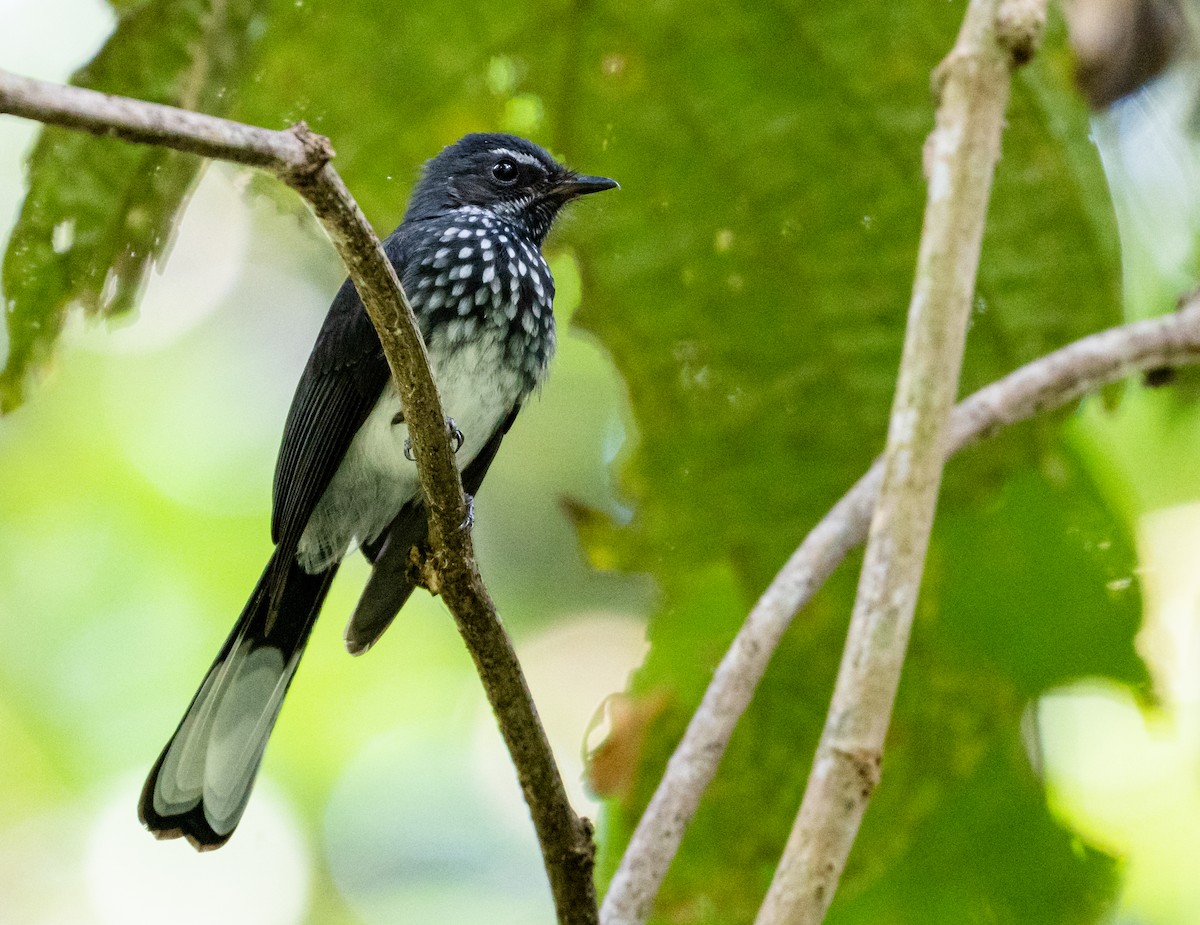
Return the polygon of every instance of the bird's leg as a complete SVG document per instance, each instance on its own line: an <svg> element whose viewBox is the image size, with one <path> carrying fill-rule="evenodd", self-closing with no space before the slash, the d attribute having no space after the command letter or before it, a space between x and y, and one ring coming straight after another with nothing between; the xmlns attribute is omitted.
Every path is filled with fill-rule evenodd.
<svg viewBox="0 0 1200 925"><path fill-rule="evenodd" d="M411 440L406 437L403 447L403 456L410 461L415 461L415 457L412 451ZM405 417L402 409L394 415L391 422L392 426L396 426L405 423Z"/></svg>
<svg viewBox="0 0 1200 925"><path fill-rule="evenodd" d="M452 445L453 452L457 453L465 443L465 437L452 418L447 418L446 422ZM411 461L415 461L415 457L412 451L411 440L406 438L403 449L404 457ZM403 412L394 415L392 422L393 426L404 422Z"/></svg>
<svg viewBox="0 0 1200 925"><path fill-rule="evenodd" d="M464 433L457 426L453 418L447 417L447 425L453 446L453 452L457 453L462 447L465 441Z"/></svg>

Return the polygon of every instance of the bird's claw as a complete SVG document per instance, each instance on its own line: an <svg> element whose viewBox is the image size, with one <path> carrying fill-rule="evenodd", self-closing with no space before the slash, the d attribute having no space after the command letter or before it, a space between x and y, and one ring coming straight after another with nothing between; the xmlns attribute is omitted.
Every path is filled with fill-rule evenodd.
<svg viewBox="0 0 1200 925"><path fill-rule="evenodd" d="M447 426L452 446L452 450L455 454L461 449L465 442L465 437L452 418L447 418ZM415 461L415 457L412 450L411 440L406 438L403 447L403 456L410 461ZM398 423L395 419L392 424Z"/></svg>
<svg viewBox="0 0 1200 925"><path fill-rule="evenodd" d="M447 425L453 446L453 452L457 453L461 449L465 442L465 437L452 418L447 418Z"/></svg>
<svg viewBox="0 0 1200 925"><path fill-rule="evenodd" d="M460 530L465 530L469 531L473 528L475 514L474 513L474 498L470 493L464 493L466 505L466 519L460 526Z"/></svg>

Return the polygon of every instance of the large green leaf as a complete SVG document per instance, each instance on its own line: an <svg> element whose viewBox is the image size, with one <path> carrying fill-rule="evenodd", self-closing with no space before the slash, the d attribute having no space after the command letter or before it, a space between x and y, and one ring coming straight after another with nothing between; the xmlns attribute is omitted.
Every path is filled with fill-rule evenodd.
<svg viewBox="0 0 1200 925"><path fill-rule="evenodd" d="M197 176L201 161L193 156L54 128L44 129L29 159L29 190L3 260L3 283L10 352L0 378L0 409L9 410L21 402L28 374L46 361L72 304L93 314L116 315L132 308L147 272L168 246L177 216ZM201 111L221 112L242 74L253 35L261 31L262 0L157 0L131 6L100 53L71 79L75 85Z"/></svg>
<svg viewBox="0 0 1200 925"><path fill-rule="evenodd" d="M507 127L541 140L584 170L616 176L624 190L576 206L550 248L572 247L584 282L581 325L608 350L627 387L638 440L623 460L620 482L634 513L628 526L599 532L606 562L654 576L662 598L649 630L653 649L632 690L657 706L629 788L611 799L603 826L601 873L609 873L714 667L750 605L800 539L882 447L924 201L920 148L932 121L928 74L952 44L964 4L807 4L784 0L744 8L709 0L631 5L608 0L410 5L376 0L340 5L275 0L260 61L239 88L231 115L276 128L301 117L334 140L338 169L384 232L399 218L418 163L466 131ZM1118 592L1133 569L1129 542L1060 445L1056 424L1043 422L972 452L949 470L916 636L879 788L831 922L1093 921L1115 885L1109 860L1075 844L1050 816L1019 730L1026 705L1046 687L1092 673L1139 685L1145 678L1130 645L1138 611L1137 590ZM1070 92L1060 38L1052 35L1046 52L1018 78L997 177L964 379L972 387L1119 316L1115 232L1084 114ZM747 922L765 889L796 807L828 700L855 581L847 566L790 631L671 870L657 914L662 922Z"/></svg>
<svg viewBox="0 0 1200 925"><path fill-rule="evenodd" d="M687 29L672 6L659 3L595 46L620 60L597 96L620 114L585 136L608 144L612 172L649 205L615 206L588 236L587 297L579 318L608 346L628 384L641 438L622 473L636 513L631 524L604 540L605 554L659 579L664 601L649 630L653 651L632 690L667 706L653 723L632 790L611 802L601 867L612 868L722 650L755 597L807 529L863 469L882 445L923 205L920 148L932 121L927 74L951 45L961 7L903 4L875 10L866 29L859 9L775 4L754 18L717 6L689 7ZM878 794L830 922L1091 921L1115 887L1111 863L1077 846L1050 816L1019 734L1024 706L1047 686L1092 673L1140 684L1145 675L1131 648L1138 611L1136 593L1110 601L1105 581L1131 575L1133 556L1119 526L1062 457L1054 424L1043 423L970 455L950 469L914 648ZM1050 51L1016 85L994 194L964 381L976 386L1066 341L1119 319L1116 245L1103 180L1053 36ZM852 597L853 576L848 569L787 638L671 870L658 910L662 922L747 921L763 895L796 807L825 710ZM1044 468L1045 479L1007 484L1020 468ZM1104 542L1084 545L1083 525Z"/></svg>

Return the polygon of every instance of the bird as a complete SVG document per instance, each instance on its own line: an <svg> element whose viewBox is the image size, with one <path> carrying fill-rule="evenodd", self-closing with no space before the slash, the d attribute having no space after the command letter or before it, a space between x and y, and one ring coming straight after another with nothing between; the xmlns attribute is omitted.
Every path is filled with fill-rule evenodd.
<svg viewBox="0 0 1200 925"><path fill-rule="evenodd" d="M247 602L179 724L148 775L138 804L141 823L160 839L185 837L198 851L225 845L243 815L273 727L340 561L359 548L371 565L370 577L345 629L346 648L361 655L377 641L415 589L408 566L412 549L427 544L428 521L398 395L377 335L350 279L336 293L300 379L286 419L275 470L271 529L274 551ZM400 225L382 242L416 316L451 429L464 491L473 498L523 403L544 382L556 342L553 308L554 282L541 248L560 208L580 196L619 187L613 179L576 173L531 141L503 133L473 133L462 138L425 163Z"/></svg>

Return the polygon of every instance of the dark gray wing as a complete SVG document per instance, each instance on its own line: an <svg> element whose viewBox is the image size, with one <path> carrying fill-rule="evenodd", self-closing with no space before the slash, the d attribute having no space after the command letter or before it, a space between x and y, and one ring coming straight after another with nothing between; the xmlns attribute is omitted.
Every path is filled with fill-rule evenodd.
<svg viewBox="0 0 1200 925"><path fill-rule="evenodd" d="M405 505L387 530L373 543L363 545L363 553L373 565L371 576L347 625L344 635L345 644L351 655L363 654L378 640L407 600L415 586L408 574L409 558L411 547L426 547L428 528L426 509L422 499L416 498ZM512 410L498 429L462 472L463 490L470 496L476 495L505 435L511 427L520 409L519 405Z"/></svg>
<svg viewBox="0 0 1200 925"><path fill-rule="evenodd" d="M353 284L348 279L335 296L300 380L288 415L275 471L272 539L287 555L293 553L315 507L328 486L347 449L386 385L390 373L378 339ZM385 252L404 279L409 226L398 229L384 242Z"/></svg>

